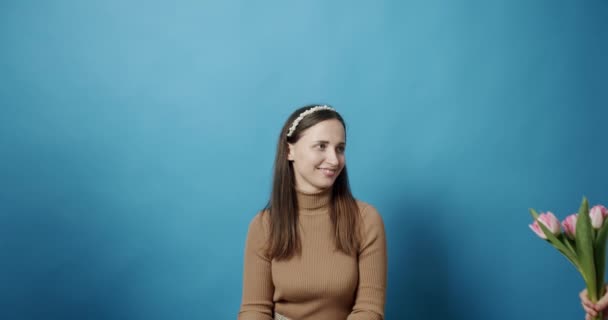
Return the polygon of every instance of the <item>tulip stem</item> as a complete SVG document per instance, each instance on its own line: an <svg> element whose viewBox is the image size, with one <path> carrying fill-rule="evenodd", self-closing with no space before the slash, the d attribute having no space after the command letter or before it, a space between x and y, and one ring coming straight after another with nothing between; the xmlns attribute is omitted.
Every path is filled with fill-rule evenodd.
<svg viewBox="0 0 608 320"><path fill-rule="evenodd" d="M570 248L570 250L575 257L576 257L576 251L574 247L570 241L570 240L565 237L564 237L563 241L566 245L569 250Z"/></svg>
<svg viewBox="0 0 608 320"><path fill-rule="evenodd" d="M602 291L602 288L597 288L595 283L592 283L588 282L587 285L587 291L589 299L595 304L599 300L599 296L600 296L602 292L600 292L596 291L598 290ZM602 320L603 318L603 312L599 311L597 316L592 318L592 320Z"/></svg>

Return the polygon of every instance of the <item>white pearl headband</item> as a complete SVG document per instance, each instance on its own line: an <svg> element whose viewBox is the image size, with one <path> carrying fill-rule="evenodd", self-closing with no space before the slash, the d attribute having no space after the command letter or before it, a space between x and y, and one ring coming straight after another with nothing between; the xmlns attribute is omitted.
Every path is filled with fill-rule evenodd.
<svg viewBox="0 0 608 320"><path fill-rule="evenodd" d="M320 110L330 110L335 112L335 109L330 107L326 105L321 105L319 106L315 106L301 113L293 122L287 134L287 137L291 137L301 120L308 115Z"/></svg>

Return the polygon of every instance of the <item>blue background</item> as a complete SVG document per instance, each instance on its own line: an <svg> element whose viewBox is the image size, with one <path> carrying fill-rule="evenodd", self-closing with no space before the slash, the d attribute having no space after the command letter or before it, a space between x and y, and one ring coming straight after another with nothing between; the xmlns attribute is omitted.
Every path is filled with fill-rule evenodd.
<svg viewBox="0 0 608 320"><path fill-rule="evenodd" d="M530 208L553 211L560 219L577 210L583 194L594 204L608 204L608 180L606 138L608 111L608 1L257 1L56 1L4 1L0 2L0 319L235 319L240 305L244 243L249 222L268 199L277 134L288 115L300 105L319 102L333 104L348 121L347 161L355 196L376 206L385 220L389 250L389 280L386 319L583 319L578 297L584 282L567 261L528 229Z"/></svg>

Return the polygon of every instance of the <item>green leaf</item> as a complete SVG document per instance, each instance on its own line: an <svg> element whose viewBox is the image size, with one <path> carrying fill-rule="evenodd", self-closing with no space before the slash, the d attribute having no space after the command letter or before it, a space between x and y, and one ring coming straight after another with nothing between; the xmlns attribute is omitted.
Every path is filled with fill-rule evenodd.
<svg viewBox="0 0 608 320"><path fill-rule="evenodd" d="M529 210L534 220L534 221L538 220L539 216L537 212L534 209L530 208Z"/></svg>
<svg viewBox="0 0 608 320"><path fill-rule="evenodd" d="M590 220L588 202L585 196L579 209L575 235L577 247L576 245L577 254L584 278L586 280L587 288L590 300L596 303L598 299L597 292L597 284L596 269L594 261L594 246L593 231Z"/></svg>
<svg viewBox="0 0 608 320"><path fill-rule="evenodd" d="M608 237L608 219L605 219L602 226L598 231L597 237L595 240L594 249L594 253L595 265L597 273L597 280L598 297L603 296L604 283L605 271L606 247L606 241Z"/></svg>
<svg viewBox="0 0 608 320"><path fill-rule="evenodd" d="M559 249L557 249L563 256L567 258L567 259L576 269L581 275L585 281L586 281L581 269L581 268L577 261L573 258L572 258L570 254L563 251Z"/></svg>

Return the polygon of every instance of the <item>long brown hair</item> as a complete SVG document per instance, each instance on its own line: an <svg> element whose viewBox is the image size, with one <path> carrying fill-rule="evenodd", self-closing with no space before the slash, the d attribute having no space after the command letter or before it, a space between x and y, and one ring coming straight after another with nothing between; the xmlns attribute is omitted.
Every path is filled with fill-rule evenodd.
<svg viewBox="0 0 608 320"><path fill-rule="evenodd" d="M299 123L291 136L287 138L287 133L293 122L300 114L317 105L308 105L294 111L288 118L281 130L277 145L277 151L275 159L272 189L270 199L264 212L269 214L270 226L270 234L267 255L278 260L286 260L297 254L301 254L301 244L298 229L298 207L294 171L292 162L288 160L288 143L292 144L297 142L305 130L322 121L333 119L340 120L346 132L346 126L343 119L337 112L330 110L319 110L304 117ZM356 201L352 194L350 189L346 165L333 183L329 207L329 211L334 230L336 248L348 255L355 255L359 247L359 209Z"/></svg>

